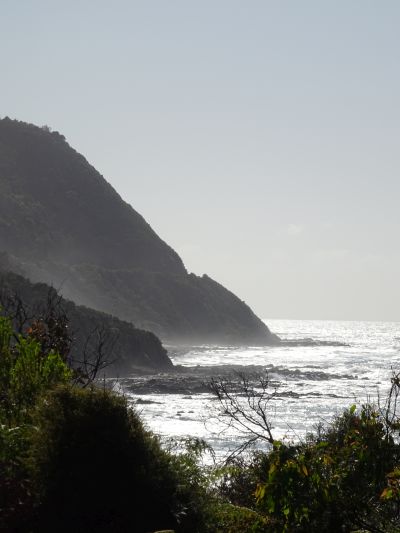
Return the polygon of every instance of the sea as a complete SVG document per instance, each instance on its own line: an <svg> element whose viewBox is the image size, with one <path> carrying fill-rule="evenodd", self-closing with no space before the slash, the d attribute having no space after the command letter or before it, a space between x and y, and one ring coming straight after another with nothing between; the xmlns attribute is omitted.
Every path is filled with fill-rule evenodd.
<svg viewBox="0 0 400 533"><path fill-rule="evenodd" d="M193 438L202 439L212 447L217 458L227 457L250 437L223 415L220 403L210 388L212 381L226 384L243 400L245 409L247 400L238 385L244 377L257 393L260 389L260 378L268 380L267 399L264 409L274 439L294 442L303 440L320 425L326 425L352 405L360 406L368 402L383 406L389 389L392 372L400 371L400 322L390 322L300 320L265 319L267 326L283 340L279 346L251 346L243 347L203 345L199 346L166 346L175 367L174 372L127 376L118 380L118 384L144 420L146 426L166 441ZM254 445L262 448L266 444L261 440Z"/></svg>

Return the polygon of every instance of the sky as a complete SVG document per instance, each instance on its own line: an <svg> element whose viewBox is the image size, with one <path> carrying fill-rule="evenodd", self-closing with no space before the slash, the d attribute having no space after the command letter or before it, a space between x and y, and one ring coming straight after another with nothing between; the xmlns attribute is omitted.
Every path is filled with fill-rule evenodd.
<svg viewBox="0 0 400 533"><path fill-rule="evenodd" d="M400 321L400 209L400 3L396 0L262 0L116 0L112 1L0 0L0 114L60 131L119 192L181 256L188 270L199 275L206 273L240 296L261 317L279 318Z"/></svg>

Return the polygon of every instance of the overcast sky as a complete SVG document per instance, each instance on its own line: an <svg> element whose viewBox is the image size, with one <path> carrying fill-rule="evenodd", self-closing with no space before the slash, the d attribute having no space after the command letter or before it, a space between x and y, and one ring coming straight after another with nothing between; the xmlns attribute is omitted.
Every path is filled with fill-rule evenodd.
<svg viewBox="0 0 400 533"><path fill-rule="evenodd" d="M171 0L115 1L0 0L0 115L49 126L65 135L69 143L86 157L122 195L182 257L188 270L200 275L206 273L236 293L262 317L340 319L400 320L400 179L400 1L280 0Z"/></svg>

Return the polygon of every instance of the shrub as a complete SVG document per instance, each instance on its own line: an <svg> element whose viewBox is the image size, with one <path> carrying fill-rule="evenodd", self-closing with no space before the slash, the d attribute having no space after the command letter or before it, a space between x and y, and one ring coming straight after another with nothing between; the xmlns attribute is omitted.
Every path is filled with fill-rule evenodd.
<svg viewBox="0 0 400 533"><path fill-rule="evenodd" d="M40 342L29 334L24 336L13 331L11 319L0 315L0 531L30 531L33 522L35 498L31 488L31 483L26 465L26 456L28 452L31 433L35 430L30 423L36 400L46 391L57 384L68 382L72 374L59 354L52 349L43 352Z"/></svg>
<svg viewBox="0 0 400 533"><path fill-rule="evenodd" d="M5 423L10 427L26 422L29 418L29 412L39 395L46 391L56 384L69 382L72 374L59 354L52 350L44 352L39 342L33 337L14 333L10 318L0 316L0 385L1 389L0 400L0 423Z"/></svg>
<svg viewBox="0 0 400 533"><path fill-rule="evenodd" d="M259 508L279 521L282 531L348 531L357 528L369 531L389 531L398 524L399 516L398 511L391 501L386 501L380 497L387 483L387 474L394 470L400 459L400 449L387 429L380 414L368 404L357 413L354 406L335 420L327 430L320 431L319 435L310 437L307 442L294 446L287 446L277 443L274 449L267 457L267 481L259 484L256 492Z"/></svg>
<svg viewBox="0 0 400 533"><path fill-rule="evenodd" d="M35 499L32 493L32 489L28 471L25 460L29 446L29 441L31 430L31 426L22 426L13 428L9 428L4 425L0 425L0 531L17 533L20 532L31 531L34 519L34 509Z"/></svg>
<svg viewBox="0 0 400 533"><path fill-rule="evenodd" d="M248 508L236 506L228 503L219 503L211 506L213 513L213 523L209 531L211 533L236 533L240 532L247 533L263 533L271 531L272 523L269 519Z"/></svg>
<svg viewBox="0 0 400 533"><path fill-rule="evenodd" d="M161 448L157 439L145 429L135 412L128 408L125 399L106 390L63 387L51 392L40 404L35 420L39 430L34 437L30 454L30 461L35 486L40 498L39 517L39 531L80 532L123 532L134 531L138 533L170 528L179 531L197 531L193 524L197 496L193 486L176 460ZM196 521L201 522L201 516Z"/></svg>
<svg viewBox="0 0 400 533"><path fill-rule="evenodd" d="M174 455L162 450L156 437L146 431L137 415L128 407L125 399L108 391L89 387L86 391L71 383L74 373L66 366L64 349L61 357L55 347L67 347L64 322L35 320L24 334L14 332L10 318L0 316L0 530L25 533L53 531L134 531L138 532L170 527L179 532L197 532L202 526L206 501L204 483L196 484L202 476L191 454Z"/></svg>

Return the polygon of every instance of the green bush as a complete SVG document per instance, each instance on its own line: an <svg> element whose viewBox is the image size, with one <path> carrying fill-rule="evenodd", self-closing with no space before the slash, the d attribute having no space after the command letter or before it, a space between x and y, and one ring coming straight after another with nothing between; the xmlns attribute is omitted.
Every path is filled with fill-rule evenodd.
<svg viewBox="0 0 400 533"><path fill-rule="evenodd" d="M177 460L162 449L154 436L145 430L139 418L127 405L125 399L106 390L63 387L51 392L40 404L34 421L39 429L34 435L30 452L30 465L35 488L39 497L39 531L78 532L146 532L158 529L173 529L177 531L200 531L201 521L197 508L199 497L196 489Z"/></svg>
<svg viewBox="0 0 400 533"><path fill-rule="evenodd" d="M210 506L211 507L213 522L209 530L210 533L265 533L271 531L272 525L271 520L248 508L236 506L228 503L215 503Z"/></svg>
<svg viewBox="0 0 400 533"><path fill-rule="evenodd" d="M370 531L398 531L399 522L399 509L390 498L381 498L388 481L387 477L400 462L400 450L380 414L368 404L357 413L354 406L335 420L327 430L322 431L316 436L310 437L307 442L294 446L286 446L278 442L273 451L268 455L266 468L267 480L259 484L256 493L259 509L277 520L281 531L317 532L324 531L350 531L356 529L363 529Z"/></svg>
<svg viewBox="0 0 400 533"><path fill-rule="evenodd" d="M53 350L44 351L39 341L29 334L25 335L14 333L11 321L8 317L0 316L0 531L30 531L34 521L34 507L36 500L26 463L31 435L35 430L31 423L31 416L38 398L56 384L68 382L71 377L71 372L59 354Z"/></svg>
<svg viewBox="0 0 400 533"><path fill-rule="evenodd" d="M138 416L128 407L125 399L108 391L92 388L85 390L71 384L73 374L64 361L65 355L61 356L54 349L64 338L64 328L52 328L37 319L24 335L15 333L9 318L0 315L0 530L25 533L62 531L135 531L139 533L156 529L171 528L180 533L201 531L205 520L206 497L205 478L196 464L194 451L178 455L162 450L156 437L145 430Z"/></svg>
<svg viewBox="0 0 400 533"><path fill-rule="evenodd" d="M24 336L14 333L10 319L0 315L0 423L13 427L29 420L29 413L39 396L56 384L66 383L70 380L72 373L58 353L52 350L44 352L39 341L29 335Z"/></svg>
<svg viewBox="0 0 400 533"><path fill-rule="evenodd" d="M249 508L254 510L256 506L256 501L254 496L258 485L266 481L268 477L267 473L269 462L269 458L268 454L258 451L254 451L249 455L238 455L230 459L228 463L221 469L218 481L218 491L220 496L226 501L228 501L235 506Z"/></svg>
<svg viewBox="0 0 400 533"><path fill-rule="evenodd" d="M20 532L31 531L34 520L34 510L35 500L32 490L31 482L26 462L29 446L29 441L32 429L30 426L25 425L13 428L9 428L4 425L0 425L0 531L17 533Z"/></svg>

